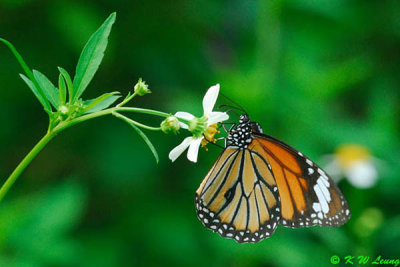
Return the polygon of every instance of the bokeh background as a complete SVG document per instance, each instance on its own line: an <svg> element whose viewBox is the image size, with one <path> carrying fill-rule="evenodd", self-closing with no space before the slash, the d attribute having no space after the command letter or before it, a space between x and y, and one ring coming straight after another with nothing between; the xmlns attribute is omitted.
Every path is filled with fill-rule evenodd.
<svg viewBox="0 0 400 267"><path fill-rule="evenodd" d="M162 159L158 165L142 140L127 124L110 117L100 118L69 129L53 139L26 170L0 205L0 266L323 266L330 266L331 255L343 257L347 255L400 259L400 133L399 129L400 107L400 1L314 1L310 0L264 1L180 1L62 1L0 0L0 35L13 43L31 67L39 70L56 82L58 65L73 73L81 50L90 35L112 11L117 11L117 17L103 63L84 96L87 100L105 92L117 90L125 94L132 89L139 76L147 81L153 93L134 100L132 105L170 112L188 111L201 116L201 100L208 87L220 82L222 92L241 104L253 119L260 122L265 132L289 143L322 165L327 155L334 155L336 149L344 144L357 144L369 150L378 175L377 183L363 190L342 179L339 185L349 202L353 217L344 227L336 228L289 229L280 226L272 237L257 244L238 244L231 240L224 239L203 227L195 213L193 194L220 151L216 146L200 152L198 164L191 164L184 156L171 164L167 153L188 134L183 131L177 136L148 132ZM0 45L0 173L1 183L46 131L47 119L40 105L18 75L21 69L7 48ZM140 115L137 120L156 125L161 121ZM220 97L221 104L231 104L228 100Z"/></svg>

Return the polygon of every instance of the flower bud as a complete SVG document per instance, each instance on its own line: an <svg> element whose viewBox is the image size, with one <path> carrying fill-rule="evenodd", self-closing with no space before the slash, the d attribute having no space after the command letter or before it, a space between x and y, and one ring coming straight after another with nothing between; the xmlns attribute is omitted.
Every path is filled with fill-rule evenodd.
<svg viewBox="0 0 400 267"><path fill-rule="evenodd" d="M146 94L151 93L151 91L149 89L147 84L140 78L139 79L139 80L135 86L134 89L134 91L137 95L142 96Z"/></svg>
<svg viewBox="0 0 400 267"><path fill-rule="evenodd" d="M176 134L179 130L180 128L180 124L177 118L173 116L171 116L162 121L161 126L162 131L167 134L172 133Z"/></svg>
<svg viewBox="0 0 400 267"><path fill-rule="evenodd" d="M69 109L66 105L62 105L60 106L59 106L58 110L64 115L68 113Z"/></svg>

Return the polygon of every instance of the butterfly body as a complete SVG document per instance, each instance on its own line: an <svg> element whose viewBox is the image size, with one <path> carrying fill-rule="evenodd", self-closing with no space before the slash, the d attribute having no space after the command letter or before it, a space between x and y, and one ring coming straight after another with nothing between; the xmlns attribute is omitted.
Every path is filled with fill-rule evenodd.
<svg viewBox="0 0 400 267"><path fill-rule="evenodd" d="M247 115L242 115L238 123L229 130L225 148L205 178L196 192L195 200L198 217L206 227L226 238L231 238L239 242L257 242L272 235L278 225L295 228L300 227L309 227L314 225L329 226L340 226L350 218L350 212L346 201L340 191L331 179L315 163L298 151L283 142L264 134L260 124L251 121Z"/></svg>

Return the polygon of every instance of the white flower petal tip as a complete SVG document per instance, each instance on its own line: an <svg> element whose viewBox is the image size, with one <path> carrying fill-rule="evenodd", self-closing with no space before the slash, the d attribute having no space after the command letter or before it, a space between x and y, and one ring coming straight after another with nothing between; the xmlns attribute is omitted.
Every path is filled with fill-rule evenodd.
<svg viewBox="0 0 400 267"><path fill-rule="evenodd" d="M213 109L219 94L220 86L221 85L217 84L209 88L205 95L203 99L203 106L204 114L207 115L211 112L212 112Z"/></svg>
<svg viewBox="0 0 400 267"><path fill-rule="evenodd" d="M195 116L187 112L176 112L174 116L179 118L184 119L189 121L193 119Z"/></svg>
<svg viewBox="0 0 400 267"><path fill-rule="evenodd" d="M181 128L186 129L190 128L188 126L188 125L182 122L179 122Z"/></svg>
<svg viewBox="0 0 400 267"><path fill-rule="evenodd" d="M191 143L189 147L188 153L187 154L187 158L191 161L195 163L197 162L199 147L203 138L203 137L195 139L194 139Z"/></svg>
<svg viewBox="0 0 400 267"><path fill-rule="evenodd" d="M193 140L193 137L188 137L184 139L181 144L180 144L172 150L171 151L169 154L169 159L173 162L188 148Z"/></svg>
<svg viewBox="0 0 400 267"><path fill-rule="evenodd" d="M210 125L227 120L229 119L229 115L227 113L223 112L211 112L208 117L208 125Z"/></svg>

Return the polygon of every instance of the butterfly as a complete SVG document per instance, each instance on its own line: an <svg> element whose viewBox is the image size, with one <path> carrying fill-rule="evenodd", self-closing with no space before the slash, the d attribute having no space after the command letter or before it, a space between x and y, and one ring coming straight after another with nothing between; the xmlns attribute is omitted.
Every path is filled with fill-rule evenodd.
<svg viewBox="0 0 400 267"><path fill-rule="evenodd" d="M325 226L341 226L350 219L350 211L347 202L340 190L328 175L316 164L303 154L280 140L265 134L259 124L250 120L248 114L240 115L239 123L228 130L228 135L224 149L196 191L195 200L197 215L203 225L225 238L230 238L240 243L251 242L255 243L271 236L279 224L290 228L308 227L316 225Z"/></svg>

